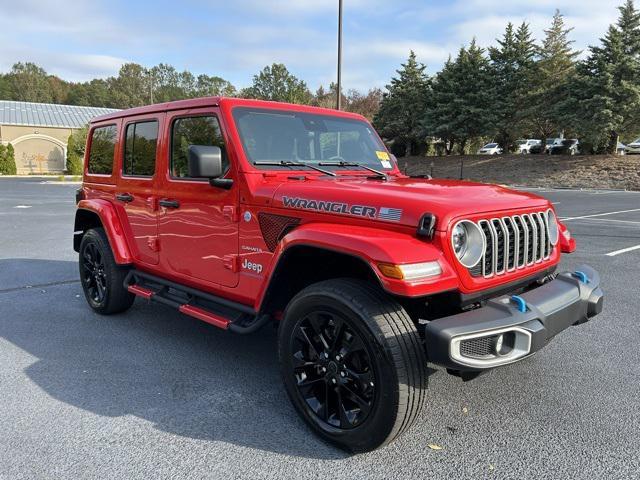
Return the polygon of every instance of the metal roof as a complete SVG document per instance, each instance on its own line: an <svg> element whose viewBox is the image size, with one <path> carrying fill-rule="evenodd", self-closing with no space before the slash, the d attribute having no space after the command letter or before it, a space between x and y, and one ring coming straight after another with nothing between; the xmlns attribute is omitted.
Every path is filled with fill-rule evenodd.
<svg viewBox="0 0 640 480"><path fill-rule="evenodd" d="M0 100L0 125L11 125L28 126L74 128L80 128L89 123L92 118L119 111L114 109L95 107L78 106L38 103L11 101L4 101Z"/></svg>

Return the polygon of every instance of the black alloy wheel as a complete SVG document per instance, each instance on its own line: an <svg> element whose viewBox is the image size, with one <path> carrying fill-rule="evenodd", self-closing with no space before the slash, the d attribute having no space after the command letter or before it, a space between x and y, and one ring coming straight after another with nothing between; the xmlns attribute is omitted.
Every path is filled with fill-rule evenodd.
<svg viewBox="0 0 640 480"><path fill-rule="evenodd" d="M91 308L97 312L105 315L117 313L127 310L133 304L135 297L124 285L124 280L130 270L129 266L120 265L116 263L105 231L101 228L95 228L87 231L82 238L79 251L79 268L80 278L86 299Z"/></svg>
<svg viewBox="0 0 640 480"><path fill-rule="evenodd" d="M97 247L95 243L88 243L83 251L81 262L84 273L83 277L84 281L84 286L90 298L97 304L103 303L106 298L107 287L106 282L105 268L103 256Z"/></svg>
<svg viewBox="0 0 640 480"><path fill-rule="evenodd" d="M349 324L347 319L338 313L327 310L313 312L301 320L295 328L291 343L293 373L299 395L321 421L332 427L342 429L351 429L362 423L367 417L373 405L375 396L375 376L370 356L361 337Z"/></svg>

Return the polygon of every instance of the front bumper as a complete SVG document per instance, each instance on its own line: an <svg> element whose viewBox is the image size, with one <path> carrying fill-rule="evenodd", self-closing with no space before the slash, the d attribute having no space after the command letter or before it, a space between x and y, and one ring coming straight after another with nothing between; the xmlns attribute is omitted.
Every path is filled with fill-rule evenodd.
<svg viewBox="0 0 640 480"><path fill-rule="evenodd" d="M428 358L432 362L457 371L480 371L522 360L544 347L553 337L570 326L585 322L602 311L603 297L598 273L589 266L580 266L575 273L564 272L555 279L518 296L503 296L490 300L485 307L432 321L425 325L425 339Z"/></svg>

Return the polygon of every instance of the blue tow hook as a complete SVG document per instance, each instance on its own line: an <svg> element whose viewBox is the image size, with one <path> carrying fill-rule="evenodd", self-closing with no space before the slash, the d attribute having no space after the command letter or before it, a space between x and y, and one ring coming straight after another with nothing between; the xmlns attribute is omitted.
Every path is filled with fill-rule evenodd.
<svg viewBox="0 0 640 480"><path fill-rule="evenodd" d="M580 271L576 271L571 275L573 276L581 281L586 284L590 283L590 281L588 277L584 272Z"/></svg>
<svg viewBox="0 0 640 480"><path fill-rule="evenodd" d="M517 295L514 295L510 297L512 301L517 304L518 311L524 314L527 310L527 305L525 300L521 297Z"/></svg>

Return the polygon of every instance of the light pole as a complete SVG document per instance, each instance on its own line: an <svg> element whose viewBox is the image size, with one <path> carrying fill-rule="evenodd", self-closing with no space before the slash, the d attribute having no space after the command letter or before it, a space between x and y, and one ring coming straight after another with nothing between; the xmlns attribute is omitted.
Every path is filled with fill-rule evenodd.
<svg viewBox="0 0 640 480"><path fill-rule="evenodd" d="M337 94L336 109L341 111L341 74L342 52L342 20L343 4L343 0L339 0L338 11L338 52L337 75Z"/></svg>

